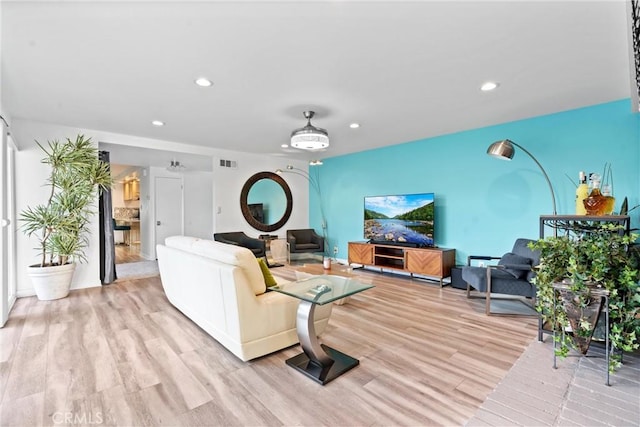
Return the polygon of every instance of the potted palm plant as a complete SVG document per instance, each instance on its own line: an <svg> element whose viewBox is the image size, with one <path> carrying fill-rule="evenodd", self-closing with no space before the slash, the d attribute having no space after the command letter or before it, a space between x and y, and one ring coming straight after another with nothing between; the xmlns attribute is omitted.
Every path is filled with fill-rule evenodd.
<svg viewBox="0 0 640 427"><path fill-rule="evenodd" d="M605 223L596 227L590 226L587 231L578 229L561 236L544 238L533 243L531 248L540 251L541 259L535 280L537 291L536 307L548 328L556 331L556 356L565 357L573 347L585 355L595 328L599 329L603 322L598 321L599 308L592 309L592 304L602 302L597 295L604 290L609 296L611 354L609 370L614 371L620 364L620 353L633 351L639 348L640 330L640 279L638 250L634 243L638 236L634 234L624 234L619 225Z"/></svg>
<svg viewBox="0 0 640 427"><path fill-rule="evenodd" d="M50 300L63 298L68 295L75 267L74 261L87 261L84 251L88 244L89 224L99 192L111 186L112 181L108 164L99 160L97 150L89 139L79 134L75 140L68 139L64 142L48 141L46 147L35 141L45 154L41 161L50 167L50 173L46 183L49 188L49 198L42 204L28 207L20 213L21 229L29 237L36 236L38 243L39 263L28 267L28 272L39 300Z"/></svg>

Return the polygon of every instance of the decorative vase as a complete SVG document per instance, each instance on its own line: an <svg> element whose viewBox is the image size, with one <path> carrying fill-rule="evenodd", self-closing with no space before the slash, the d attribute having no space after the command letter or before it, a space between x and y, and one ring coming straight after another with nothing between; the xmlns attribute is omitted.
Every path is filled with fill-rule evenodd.
<svg viewBox="0 0 640 427"><path fill-rule="evenodd" d="M602 194L600 190L600 180L593 180L592 185L593 187L588 197L583 201L584 205L587 215L605 215L606 208L608 203L607 199Z"/></svg>
<svg viewBox="0 0 640 427"><path fill-rule="evenodd" d="M611 186L607 184L602 187L602 193L605 199L604 208L604 215L611 215L613 212L615 203L615 199L611 194Z"/></svg>

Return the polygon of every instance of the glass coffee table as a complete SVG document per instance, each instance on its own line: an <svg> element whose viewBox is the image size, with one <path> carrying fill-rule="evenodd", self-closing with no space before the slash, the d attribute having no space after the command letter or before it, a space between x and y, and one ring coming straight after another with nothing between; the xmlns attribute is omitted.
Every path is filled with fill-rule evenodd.
<svg viewBox="0 0 640 427"><path fill-rule="evenodd" d="M359 364L358 360L326 345L319 343L314 324L314 314L316 306L327 304L357 293L375 287L352 278L330 275L315 276L302 280L270 288L271 290L300 299L297 311L296 329L303 353L286 360L287 364L320 384L326 384Z"/></svg>
<svg viewBox="0 0 640 427"><path fill-rule="evenodd" d="M323 264L313 263L308 263L296 268L296 274L297 280L300 280L308 278L312 276L326 275L341 276L349 278L353 278L354 276L352 267L339 264L332 264L331 269L324 269ZM349 297L346 297L333 301L333 305L342 305L349 301Z"/></svg>

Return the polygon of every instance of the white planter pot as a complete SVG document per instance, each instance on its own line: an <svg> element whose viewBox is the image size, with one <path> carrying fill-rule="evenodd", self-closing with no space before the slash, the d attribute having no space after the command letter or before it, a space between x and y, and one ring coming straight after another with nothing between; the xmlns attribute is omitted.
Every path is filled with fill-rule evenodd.
<svg viewBox="0 0 640 427"><path fill-rule="evenodd" d="M34 266L28 266L28 274L33 284L37 296L39 300L53 300L66 297L69 293L71 283L75 269L75 263L70 263L60 266L50 266L46 267Z"/></svg>

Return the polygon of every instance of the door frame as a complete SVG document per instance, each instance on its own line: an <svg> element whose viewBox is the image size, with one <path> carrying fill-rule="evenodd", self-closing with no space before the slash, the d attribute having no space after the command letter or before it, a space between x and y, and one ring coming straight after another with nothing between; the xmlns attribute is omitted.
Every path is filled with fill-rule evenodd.
<svg viewBox="0 0 640 427"><path fill-rule="evenodd" d="M0 169L2 176L0 176L0 281L0 327L4 326L8 319L9 313L16 299L16 281L15 268L16 262L15 257L16 249L15 234L16 230L15 211L15 153L17 149L10 135L7 125L3 118L0 122Z"/></svg>

